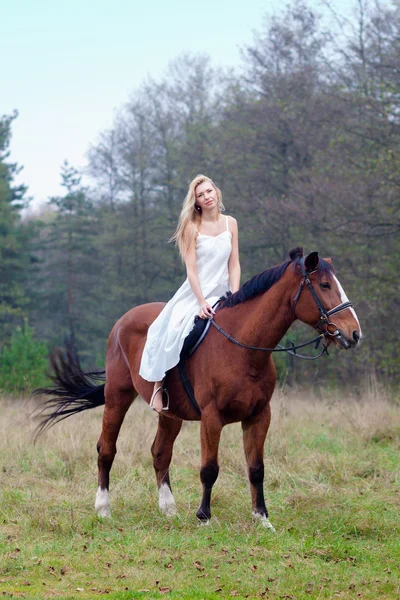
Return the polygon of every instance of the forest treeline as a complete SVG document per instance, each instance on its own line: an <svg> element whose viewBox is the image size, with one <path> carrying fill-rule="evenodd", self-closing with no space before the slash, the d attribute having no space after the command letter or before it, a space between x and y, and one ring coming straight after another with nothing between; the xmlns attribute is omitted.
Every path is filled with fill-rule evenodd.
<svg viewBox="0 0 400 600"><path fill-rule="evenodd" d="M207 56L182 55L175 60L160 80L148 80L119 111L112 128L101 133L97 144L89 149L89 171L94 186L86 189L77 170L65 162L61 175L65 195L50 199L38 217L22 217L26 189L13 183L18 167L7 160L14 114L0 120L0 350L8 347L12 336L24 322L34 328L36 338L51 348L72 338L86 364L103 363L107 337L115 321L131 307L149 301L169 299L186 275L177 252L169 242L190 180L198 173L206 173L222 188L227 214L235 215L239 224L242 280L286 259L289 249L300 245L332 257L341 282L356 308L366 338L358 350L307 364L279 357L281 377L287 371L288 382L350 385L356 387L371 372L392 383L399 382L400 347L397 328L399 303L400 193L400 8L394 4L368 6L361 0L351 21L329 11L322 20L303 2L295 2L278 16L265 22L243 53L242 68L237 72L214 68ZM295 326L288 337L304 341L310 332Z"/></svg>

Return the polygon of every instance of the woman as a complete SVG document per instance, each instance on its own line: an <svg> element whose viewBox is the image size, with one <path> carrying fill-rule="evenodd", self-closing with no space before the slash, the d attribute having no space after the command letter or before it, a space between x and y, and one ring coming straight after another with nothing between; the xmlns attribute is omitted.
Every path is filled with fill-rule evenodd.
<svg viewBox="0 0 400 600"><path fill-rule="evenodd" d="M233 293L239 289L240 281L240 272L237 221L232 217L222 216L223 205L221 192L209 178L198 174L190 184L187 195L184 201L177 228L171 240L176 242L188 273L186 280L149 328L139 373L146 381L155 382L150 407L158 412L168 409L168 397L165 407L163 401L163 380L167 371L178 363L184 340L192 328L194 317L198 313L201 319L212 318L215 313L212 306L229 288Z"/></svg>

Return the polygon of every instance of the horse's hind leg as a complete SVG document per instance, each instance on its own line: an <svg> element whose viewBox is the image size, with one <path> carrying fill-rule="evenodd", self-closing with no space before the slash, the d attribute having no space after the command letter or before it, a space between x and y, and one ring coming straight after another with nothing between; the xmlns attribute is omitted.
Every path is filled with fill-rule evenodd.
<svg viewBox="0 0 400 600"><path fill-rule="evenodd" d="M138 393L132 388L129 391L113 390L106 386L105 394L106 400L103 419L102 432L97 445L98 455L98 490L96 495L95 508L99 516L106 517L110 516L109 481L109 475L116 453L116 442L126 413Z"/></svg>
<svg viewBox="0 0 400 600"><path fill-rule="evenodd" d="M166 417L161 413L159 416L158 429L151 450L153 458L153 463L156 475L159 494L159 505L161 512L167 516L172 516L176 511L176 507L174 498L171 489L169 473L169 466L171 461L174 442L182 427L182 421Z"/></svg>
<svg viewBox="0 0 400 600"><path fill-rule="evenodd" d="M250 484L252 503L252 513L255 518L259 519L263 525L275 531L268 518L268 512L265 504L263 484L264 484L264 443L269 426L271 417L270 405L268 401L262 411L255 416L245 420L242 422L244 451L248 466L248 473Z"/></svg>

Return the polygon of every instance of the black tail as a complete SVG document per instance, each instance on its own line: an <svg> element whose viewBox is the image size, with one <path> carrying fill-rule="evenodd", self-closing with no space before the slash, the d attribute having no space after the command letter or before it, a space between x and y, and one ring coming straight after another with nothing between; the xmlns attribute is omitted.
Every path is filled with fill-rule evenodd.
<svg viewBox="0 0 400 600"><path fill-rule="evenodd" d="M64 355L60 350L55 351L50 358L52 369L54 374L50 376L55 387L35 389L32 395L41 395L54 396L43 403L36 412L35 418L40 420L36 430L35 440L48 428L72 415L105 404L104 390L105 384L98 381L105 381L105 371L94 371L86 373L82 371L77 354L68 346Z"/></svg>

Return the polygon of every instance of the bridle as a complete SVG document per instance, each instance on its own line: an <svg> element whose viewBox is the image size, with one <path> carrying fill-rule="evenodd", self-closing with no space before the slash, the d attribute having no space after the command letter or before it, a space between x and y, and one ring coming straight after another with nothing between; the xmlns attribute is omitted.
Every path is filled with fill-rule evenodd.
<svg viewBox="0 0 400 600"><path fill-rule="evenodd" d="M331 321L329 317L353 306L350 301L343 302L332 309L326 310L323 304L316 293L309 276L318 270L307 271L305 264L305 257L300 258L301 273L303 278L294 299L293 309L294 313L302 291L306 285L307 286L318 308L320 314L320 318L316 326L317 330L321 333L311 340L302 344L296 345L292 342L291 346L287 347L283 347L279 344L274 348L267 348L248 345L240 342L234 338L216 323L214 319L210 319L211 324L230 341L243 348L268 352L285 352L302 359L307 360L316 360L325 353L328 354L327 345L323 343L323 349L317 356L306 356L298 354L297 350L313 344L314 344L316 349L324 338L332 337L337 339L344 348L349 348L349 343L343 337L340 331L335 323Z"/></svg>
<svg viewBox="0 0 400 600"><path fill-rule="evenodd" d="M301 271L303 277L298 290L294 299L294 312L295 310L302 291L306 285L317 305L320 315L320 319L316 326L317 330L326 337L332 337L337 338L341 345L347 348L348 346L348 342L344 340L337 326L334 322L330 321L330 317L348 308L352 307L352 303L349 301L343 302L328 311L326 309L316 293L309 276L317 271L316 269L312 271L307 271L304 257L302 257L300 261Z"/></svg>

